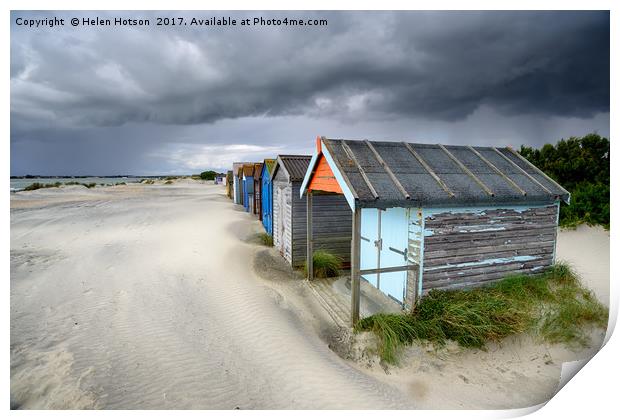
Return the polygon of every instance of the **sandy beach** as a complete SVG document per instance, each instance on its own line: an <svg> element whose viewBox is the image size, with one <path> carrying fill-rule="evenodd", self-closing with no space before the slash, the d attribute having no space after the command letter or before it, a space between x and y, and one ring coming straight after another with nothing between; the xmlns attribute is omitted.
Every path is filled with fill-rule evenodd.
<svg viewBox="0 0 620 420"><path fill-rule="evenodd" d="M78 186L11 194L11 408L195 409L313 409L516 408L539 404L553 395L557 386L562 362L589 357L600 347L605 331L593 331L591 349L573 349L534 342L530 337L515 337L480 352L450 346L438 352L415 346L406 350L399 367L386 367L372 359L345 359L330 348L339 331L303 283L254 238L261 224L226 197L222 186L181 179L172 185L129 185L88 189ZM581 227L574 231L561 231L556 256L572 264L605 305L609 303L609 233L599 228Z"/></svg>

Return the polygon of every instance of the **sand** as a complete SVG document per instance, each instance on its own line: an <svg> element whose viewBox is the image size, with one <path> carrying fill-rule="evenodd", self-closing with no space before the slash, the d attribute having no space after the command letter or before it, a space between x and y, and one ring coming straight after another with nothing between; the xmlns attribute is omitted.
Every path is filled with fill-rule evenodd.
<svg viewBox="0 0 620 420"><path fill-rule="evenodd" d="M14 208L11 213L11 403L14 408L251 409L270 408L411 408L414 404L392 388L351 367L330 350L312 328L299 321L278 295L253 273L253 254L257 246L245 241L256 226L249 215L234 208L223 192L223 187L187 181L171 185L106 187L84 192L82 199L73 189L13 194ZM41 205L47 196L55 197L46 205ZM33 207L27 203L29 195L33 197ZM67 204L59 196L67 194Z"/></svg>
<svg viewBox="0 0 620 420"><path fill-rule="evenodd" d="M577 351L535 343L526 337L516 337L482 352L449 347L435 354L417 345L407 349L400 367L384 367L373 359L346 360L330 349L340 332L306 287L273 251L261 246L255 238L261 224L225 198L223 187L184 179L172 185L132 185L94 188L72 187L11 194L11 404L13 408L235 409L288 408L506 408L533 405L551 396L557 386L562 361L582 358L595 351L603 332L594 332L593 348ZM579 270L588 270L589 252L610 245L607 233L582 229L568 234L576 237L564 240L562 231L557 256L570 259ZM609 273L598 267L592 287L597 294L607 292ZM571 253L586 237L593 245Z"/></svg>

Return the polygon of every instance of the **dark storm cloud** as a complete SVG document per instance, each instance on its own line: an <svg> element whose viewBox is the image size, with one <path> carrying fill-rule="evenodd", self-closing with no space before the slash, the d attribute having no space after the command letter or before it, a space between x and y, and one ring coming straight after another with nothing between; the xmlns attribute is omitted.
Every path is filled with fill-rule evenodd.
<svg viewBox="0 0 620 420"><path fill-rule="evenodd" d="M29 29L15 25L15 17L149 17L154 24L155 12L11 12L11 173L120 173L192 171L208 165L224 169L228 160L258 159L280 152L307 152L317 134L351 137L461 142L539 145L569 135L580 135L593 130L608 133L609 91L609 12L286 12L164 12L168 16L207 18L211 16L255 17L327 18L328 27L237 27L55 28Z"/></svg>
<svg viewBox="0 0 620 420"><path fill-rule="evenodd" d="M463 119L481 105L490 104L505 113L587 116L609 110L609 14L602 12L541 12L359 13L312 13L306 15L328 18L328 28L168 28L118 29L66 28L37 32L13 26L11 75L12 79L12 112L15 117L66 124L109 126L146 121L168 124L190 124L257 115L312 115L343 119L387 118L406 115L445 120ZM217 13L241 18L242 13ZM149 14L134 12L135 17Z"/></svg>

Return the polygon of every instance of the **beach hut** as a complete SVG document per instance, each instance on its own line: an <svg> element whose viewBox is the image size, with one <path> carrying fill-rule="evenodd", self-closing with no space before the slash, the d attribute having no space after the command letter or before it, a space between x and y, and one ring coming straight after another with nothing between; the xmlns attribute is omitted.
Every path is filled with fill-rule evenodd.
<svg viewBox="0 0 620 420"><path fill-rule="evenodd" d="M412 307L417 298L434 289L465 288L490 284L512 273L526 274L539 272L554 263L560 200L569 203L570 193L510 148L459 146L397 142L359 141L318 138L314 155L305 175L299 195L306 194L308 207L312 208L315 194L326 191L341 194L352 216L351 269L352 290L351 313L353 324L359 317L359 282L361 278L407 308ZM321 223L309 217L307 224L310 233L312 224ZM310 235L309 249L313 242Z"/></svg>
<svg viewBox="0 0 620 420"><path fill-rule="evenodd" d="M253 179L254 185L253 192L253 200L252 213L257 216L260 220L262 219L261 190L261 181L260 177L262 172L263 163L256 163L254 167Z"/></svg>
<svg viewBox="0 0 620 420"><path fill-rule="evenodd" d="M216 175L214 180L214 184L219 185L225 185L226 179L226 175L222 173L220 173Z"/></svg>
<svg viewBox="0 0 620 420"><path fill-rule="evenodd" d="M229 170L226 175L226 192L228 197L232 199L233 195L233 171Z"/></svg>
<svg viewBox="0 0 620 420"><path fill-rule="evenodd" d="M293 267L298 267L304 265L307 250L306 203L300 196L300 188L312 156L288 155L279 155L276 160L271 176L273 199L273 235L274 245ZM347 206L346 199L340 194L328 192L320 195L317 194L313 209L313 218L321 223L315 224L312 234L315 250L320 249L326 250L341 257L346 266L349 262L351 234L351 213Z"/></svg>
<svg viewBox="0 0 620 420"><path fill-rule="evenodd" d="M242 170L242 193L243 191L242 203L247 213L252 211L251 210L254 182L253 181L254 163L243 165Z"/></svg>
<svg viewBox="0 0 620 420"><path fill-rule="evenodd" d="M261 207L262 209L260 218L266 231L270 235L272 235L272 211L273 205L272 196L272 187L270 175L272 173L276 160L274 159L264 159L263 165L260 177L260 181Z"/></svg>
<svg viewBox="0 0 620 420"><path fill-rule="evenodd" d="M251 162L233 162L233 200L235 204L243 204L243 190L242 188L243 172L242 172L244 164L248 164Z"/></svg>

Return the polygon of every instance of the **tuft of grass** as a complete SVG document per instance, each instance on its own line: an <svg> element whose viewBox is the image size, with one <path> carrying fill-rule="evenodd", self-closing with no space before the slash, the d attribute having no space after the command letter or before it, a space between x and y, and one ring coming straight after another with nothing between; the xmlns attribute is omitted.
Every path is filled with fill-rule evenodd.
<svg viewBox="0 0 620 420"><path fill-rule="evenodd" d="M266 246L271 247L273 246L273 237L267 233L265 232L258 234L260 240L262 244Z"/></svg>
<svg viewBox="0 0 620 420"><path fill-rule="evenodd" d="M574 346L588 346L589 338L584 328L590 325L605 329L608 321L608 309L597 300L592 291L583 287L572 269L566 264L557 264L547 273L554 296L554 303L545 312L541 321L538 326L538 333L547 341L553 343L564 343Z"/></svg>
<svg viewBox="0 0 620 420"><path fill-rule="evenodd" d="M169 185L174 183L173 180L169 179L164 182L165 185Z"/></svg>
<svg viewBox="0 0 620 420"><path fill-rule="evenodd" d="M321 278L336 277L340 274L340 270L342 266L342 259L339 257L327 251L322 250L318 250L313 253L313 259L314 277ZM306 263L304 263L303 270L305 276L307 276L307 270Z"/></svg>
<svg viewBox="0 0 620 420"><path fill-rule="evenodd" d="M94 183L82 184L83 185L88 188L92 188L96 187L97 184L93 182Z"/></svg>
<svg viewBox="0 0 620 420"><path fill-rule="evenodd" d="M590 325L602 328L607 327L608 309L597 301L592 292L582 286L574 271L567 264L557 264L543 273L530 276L510 276L491 286L476 289L447 291L433 290L409 313L397 314L377 314L360 320L355 327L355 331L373 331L380 339L379 355L388 363L395 363L398 350L401 346L417 341L426 341L443 346L447 340L453 340L463 347L484 348L488 342L498 341L510 335L526 332L552 343L587 346L589 342L585 328Z"/></svg>
<svg viewBox="0 0 620 420"><path fill-rule="evenodd" d="M152 179L144 179L140 182L143 184L151 185L155 183L156 182Z"/></svg>

